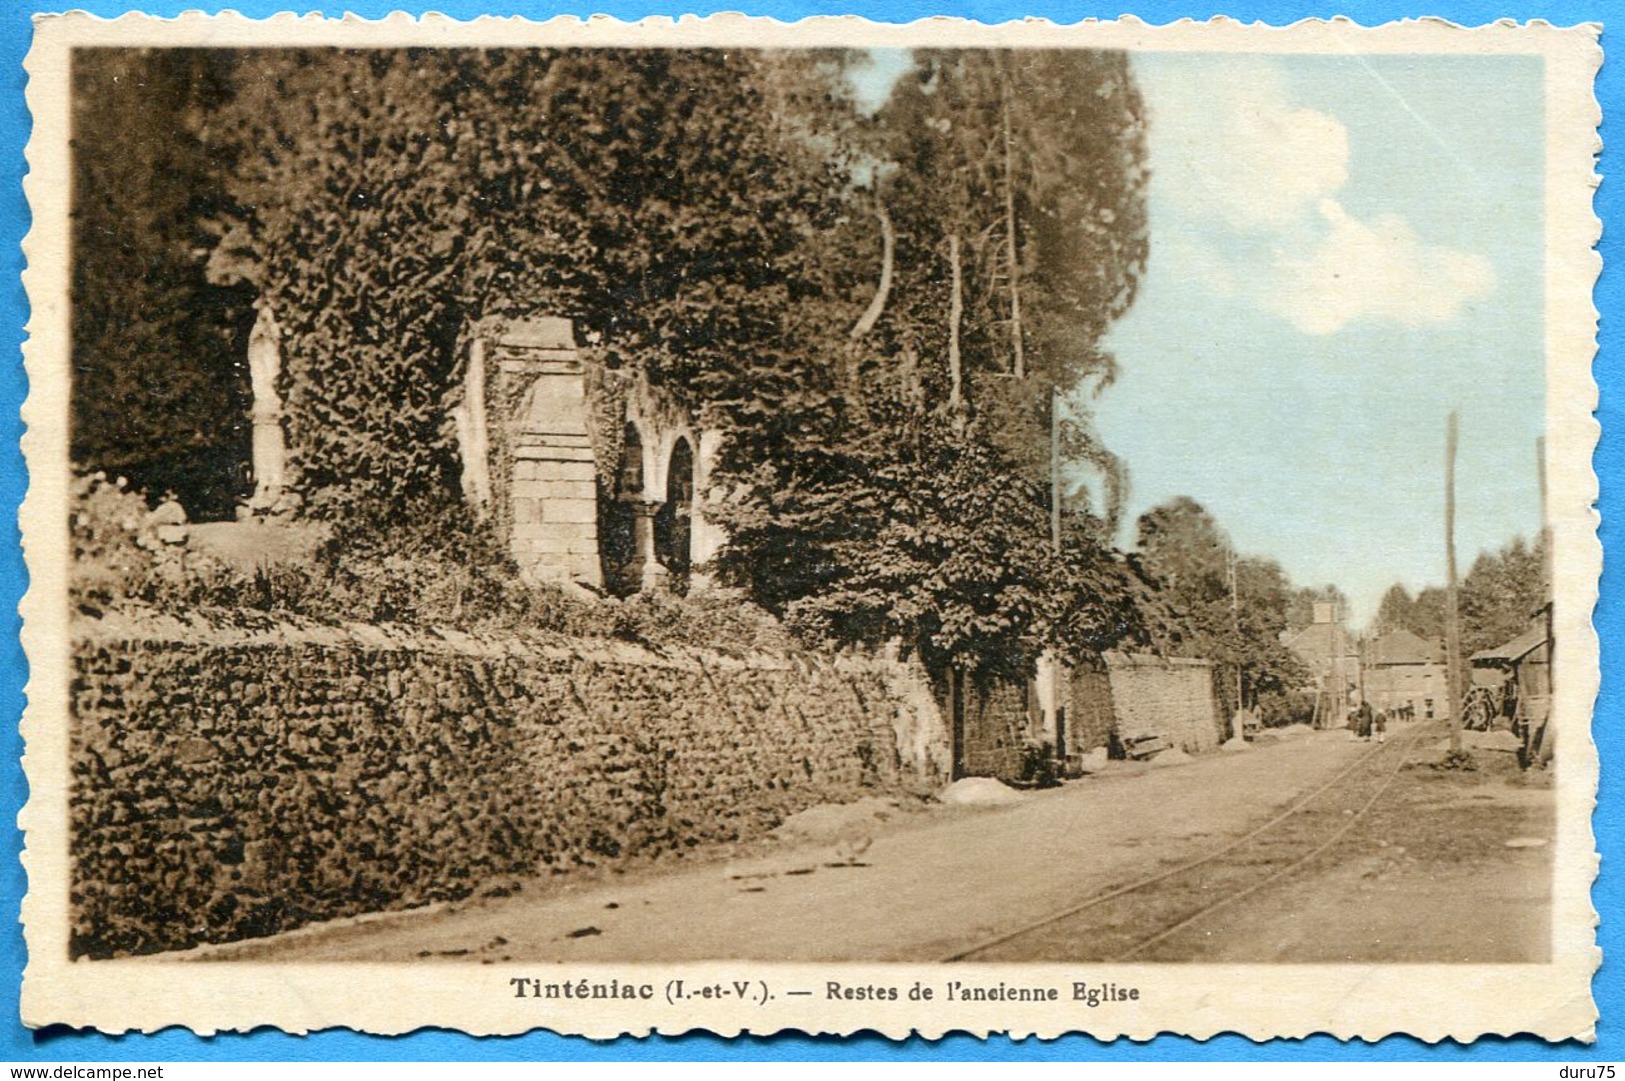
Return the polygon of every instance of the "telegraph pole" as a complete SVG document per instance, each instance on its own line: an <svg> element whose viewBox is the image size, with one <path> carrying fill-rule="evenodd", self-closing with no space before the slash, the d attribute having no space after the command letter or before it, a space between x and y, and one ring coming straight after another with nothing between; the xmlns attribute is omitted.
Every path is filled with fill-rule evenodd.
<svg viewBox="0 0 1625 1081"><path fill-rule="evenodd" d="M1553 553L1554 539L1548 501L1545 436L1537 437L1537 461L1542 528L1541 532L1544 614L1547 657L1547 689L1548 698L1546 735L1542 738L1538 753L1541 758L1549 758L1555 731L1551 723L1556 714L1556 677L1557 669L1555 633L1555 587ZM1526 742L1530 737L1526 729ZM1526 754L1526 759L1534 757Z"/></svg>
<svg viewBox="0 0 1625 1081"><path fill-rule="evenodd" d="M1446 608L1447 670L1450 712L1450 748L1453 754L1461 752L1462 667L1458 599L1458 576L1454 529L1455 521L1455 469L1458 440L1458 416L1453 410L1448 416L1445 471L1445 532L1447 563L1447 604Z"/></svg>
<svg viewBox="0 0 1625 1081"><path fill-rule="evenodd" d="M1053 553L1059 556L1062 549L1061 524L1061 490L1059 474L1060 462L1059 436L1060 418L1060 390L1058 384L1052 387L1050 428L1051 540Z"/></svg>
<svg viewBox="0 0 1625 1081"><path fill-rule="evenodd" d="M1239 594L1237 582L1237 558L1234 549L1230 547L1227 551L1227 563L1228 583L1230 587L1233 631L1236 635L1238 642L1240 638L1239 625ZM1232 715L1232 736L1243 734L1235 730L1235 719L1243 708L1243 666L1238 656L1235 675L1236 695L1235 709Z"/></svg>

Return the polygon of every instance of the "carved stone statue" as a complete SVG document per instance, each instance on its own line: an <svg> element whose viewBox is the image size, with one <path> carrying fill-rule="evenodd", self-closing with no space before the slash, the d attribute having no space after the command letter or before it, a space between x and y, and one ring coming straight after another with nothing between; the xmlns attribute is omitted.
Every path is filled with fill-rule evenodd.
<svg viewBox="0 0 1625 1081"><path fill-rule="evenodd" d="M285 481L285 445L281 422L283 404L277 389L281 365L279 328L268 306L261 304L249 338L248 355L252 396L252 463L257 486L249 506L255 509L268 509L279 501Z"/></svg>

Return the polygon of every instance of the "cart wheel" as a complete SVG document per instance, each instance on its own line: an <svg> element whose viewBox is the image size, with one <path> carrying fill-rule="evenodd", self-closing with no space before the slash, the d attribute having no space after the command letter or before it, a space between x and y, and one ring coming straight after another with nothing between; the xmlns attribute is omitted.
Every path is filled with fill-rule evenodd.
<svg viewBox="0 0 1625 1081"><path fill-rule="evenodd" d="M1463 725L1466 729L1476 731L1487 731L1492 725L1496 709L1491 692L1481 686L1470 690L1463 705Z"/></svg>

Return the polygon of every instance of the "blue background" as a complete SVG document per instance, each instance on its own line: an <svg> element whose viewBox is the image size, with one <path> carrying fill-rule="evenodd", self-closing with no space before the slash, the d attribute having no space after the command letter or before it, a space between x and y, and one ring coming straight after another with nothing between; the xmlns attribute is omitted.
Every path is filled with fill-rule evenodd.
<svg viewBox="0 0 1625 1081"><path fill-rule="evenodd" d="M477 1039L435 1030L389 1040L336 1030L299 1038L272 1031L201 1039L177 1029L150 1036L108 1037L61 1028L30 1033L17 1021L19 987L26 954L17 913L26 884L15 817L26 797L17 729L27 672L15 608L28 584L13 513L26 489L18 410L26 392L20 350L28 308L19 280L29 217L21 186L30 120L24 101L23 60L31 38L31 15L70 7L10 2L0 15L0 334L0 490L8 531L0 545L0 791L4 791L4 853L0 853L0 1026L0 1060L86 1061L301 1060L771 1059L1162 1060L1521 1060L1578 1063L1625 1060L1625 987L1617 960L1606 960L1593 985L1602 1016L1596 1043L1552 1046L1530 1039L1487 1038L1469 1046L1448 1043L1432 1046L1404 1038L1348 1045L1327 1037L1259 1044L1228 1035L1202 1043L1172 1036L1141 1044L1074 1037L1048 1042L954 1038L896 1043L871 1034L836 1040L795 1035L725 1040L704 1035L598 1042L534 1033L522 1037ZM994 23L1031 15L1062 22L1115 17L1126 9L1094 2L991 0L756 0L676 6L629 0L584 4L482 6L480 0L444 0L428 5L360 1L323 7L326 13L378 18L398 9L417 14L432 10L464 19L487 13L533 17L603 13L629 20L654 15L738 10L783 19L851 13L894 23L945 13ZM1618 594L1620 571L1606 564L1595 621L1602 639L1603 679L1594 728L1603 766L1595 828L1604 863L1592 897L1603 919L1598 941L1609 958L1625 945L1618 918L1625 912L1625 876L1619 868L1625 824L1617 765L1625 754L1625 735L1617 723L1625 697L1617 664L1625 621ZM1434 0L1422 5L1373 0L1339 3L1236 0L1223 6L1142 0L1131 12L1152 23L1219 15L1274 24L1342 14L1367 24L1431 14L1472 26L1502 18L1541 19L1560 25L1606 20L1621 5L1575 0L1530 0L1508 5L1473 0ZM1616 517L1625 500L1616 484L1625 476L1625 415L1619 403L1625 342L1616 317L1625 309L1617 234L1625 209L1618 181L1605 181L1595 201L1605 226L1601 247L1605 265L1595 296L1603 317L1597 366L1603 434L1594 463L1601 482L1602 541L1609 554L1623 537ZM1621 139L1617 109L1625 108L1625 81L1617 63L1605 63L1596 86L1604 114L1604 147ZM241 0L226 7L261 18L288 6L263 0ZM197 3L149 3L143 10L165 17L198 7ZM123 4L91 1L76 6L108 18L128 10ZM1598 170L1606 176L1619 153L1605 149ZM301 13L316 5L300 0Z"/></svg>

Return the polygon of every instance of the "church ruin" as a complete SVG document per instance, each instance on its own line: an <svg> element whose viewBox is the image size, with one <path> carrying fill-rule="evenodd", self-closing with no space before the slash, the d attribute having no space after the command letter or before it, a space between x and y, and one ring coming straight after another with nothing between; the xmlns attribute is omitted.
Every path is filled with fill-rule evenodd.
<svg viewBox="0 0 1625 1081"><path fill-rule="evenodd" d="M522 574L534 581L570 582L620 592L706 584L706 572L723 538L707 519L697 494L706 492L720 434L697 427L688 411L635 375L622 380L616 395L594 394L593 376L575 341L571 322L560 317L484 322L471 343L460 406L453 413L463 460L465 497L497 523ZM611 402L620 402L619 415L603 415Z"/></svg>
<svg viewBox="0 0 1625 1081"><path fill-rule="evenodd" d="M568 583L619 593L666 588L702 588L710 584L710 566L726 537L704 513L704 499L721 439L720 431L699 427L690 412L639 375L596 371L578 349L571 320L555 317L483 321L477 328L469 348L459 403L451 412L462 462L462 493L481 515L495 522L522 574L530 581ZM272 314L262 307L249 340L255 491L246 508L251 513L275 512L288 496L283 406L276 387L281 368L278 329ZM611 375L614 393L605 393Z"/></svg>

